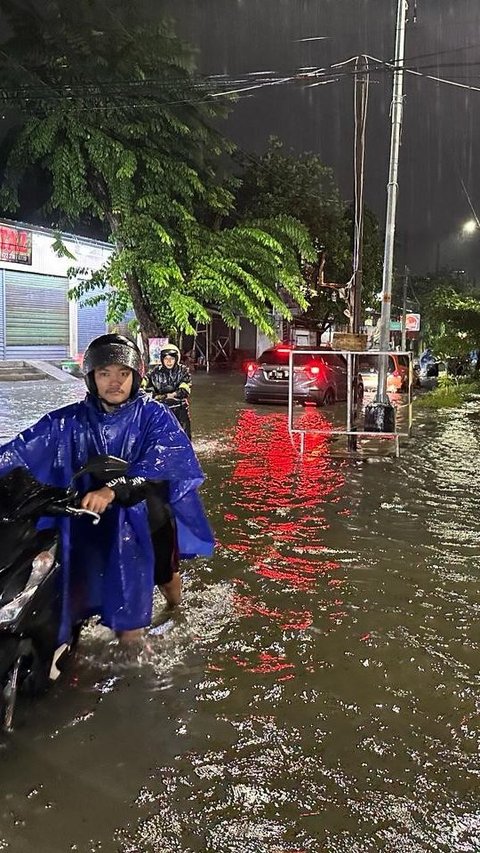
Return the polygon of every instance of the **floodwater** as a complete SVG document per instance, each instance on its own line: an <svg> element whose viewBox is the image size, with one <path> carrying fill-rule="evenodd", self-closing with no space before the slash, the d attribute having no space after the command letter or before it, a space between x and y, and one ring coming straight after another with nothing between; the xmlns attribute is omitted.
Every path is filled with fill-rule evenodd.
<svg viewBox="0 0 480 853"><path fill-rule="evenodd" d="M476 486L480 464L480 405L473 403L463 409L417 418L414 439L404 443L400 460L371 450L358 461L346 458L337 443L320 436L309 439L302 459L288 438L285 409L243 405L240 378L197 376L195 380L193 412L195 444L208 478L202 493L219 542L214 558L184 565L185 595L181 608L166 622L158 606L157 626L138 662L121 661L103 630L88 628L67 677L36 703L20 710L18 728L0 749L0 849L18 853L296 853L480 851L479 756L479 524ZM40 383L1 386L0 434L9 435L53 405L75 399L82 387ZM326 412L306 411L312 423Z"/></svg>

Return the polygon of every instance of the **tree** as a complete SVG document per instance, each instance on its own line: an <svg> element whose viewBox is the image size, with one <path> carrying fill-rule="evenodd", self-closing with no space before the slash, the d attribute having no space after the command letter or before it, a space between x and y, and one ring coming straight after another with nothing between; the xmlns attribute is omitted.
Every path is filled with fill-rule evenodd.
<svg viewBox="0 0 480 853"><path fill-rule="evenodd" d="M436 283L435 287L431 288L424 302L424 309L426 338L433 351L444 358L465 356L473 350L480 350L480 300L479 295L469 281L463 282L450 277Z"/></svg>
<svg viewBox="0 0 480 853"><path fill-rule="evenodd" d="M303 265L304 278L316 295L311 299L307 316L317 320L321 329L325 329L334 322L346 324L345 312L348 300L348 284L352 276L353 212L342 201L331 169L324 165L316 154L306 153L299 156L286 152L278 139L272 138L267 152L260 159L245 158L241 161L243 170L235 204L239 219L255 216L275 215L288 212L306 226L316 249L316 259ZM371 212L366 211L365 220L363 302L367 305L373 293L378 289L381 276L381 250L376 219ZM328 287L329 283L338 287Z"/></svg>
<svg viewBox="0 0 480 853"><path fill-rule="evenodd" d="M238 310L266 330L272 331L271 306L288 315L288 309L278 296L277 281L303 305L307 304L297 259L313 254L304 227L284 217L273 223L246 223L218 231L211 226L229 214L233 203L232 182L224 179L221 161L233 148L213 126L226 112L226 104L211 98L208 89L195 78L192 52L177 38L169 24L138 21L138 9L117 0L77 0L73 27L70 0L49 0L40 6L29 0L0 0L0 9L8 20L12 35L3 46L0 64L2 100L14 122L3 147L5 169L0 201L9 212L19 208L19 194L35 169L42 176L46 189L48 215L56 228L72 226L79 222L103 222L116 249L104 269L76 289L77 297L101 285L108 285L109 318L116 321L132 303L145 338L174 330L191 332L194 320L208 320L207 304L216 304L227 323L234 323Z"/></svg>
<svg viewBox="0 0 480 853"><path fill-rule="evenodd" d="M463 275L442 271L424 276L413 276L410 283L411 294L415 296L416 308L421 314L422 332L423 343L429 346L439 357L461 357L476 349L480 349L480 295L474 284ZM400 299L400 286L396 285L396 299Z"/></svg>

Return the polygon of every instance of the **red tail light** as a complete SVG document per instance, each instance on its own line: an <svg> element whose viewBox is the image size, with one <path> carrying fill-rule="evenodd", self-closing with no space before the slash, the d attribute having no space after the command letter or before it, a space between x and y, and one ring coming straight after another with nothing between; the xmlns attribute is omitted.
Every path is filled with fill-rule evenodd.
<svg viewBox="0 0 480 853"><path fill-rule="evenodd" d="M308 376L313 379L319 379L323 380L326 375L326 369L324 364L317 362L312 362L307 364L304 369Z"/></svg>
<svg viewBox="0 0 480 853"><path fill-rule="evenodd" d="M249 362L247 365L247 374L248 378L252 378L257 370L258 368L258 364L254 362Z"/></svg>

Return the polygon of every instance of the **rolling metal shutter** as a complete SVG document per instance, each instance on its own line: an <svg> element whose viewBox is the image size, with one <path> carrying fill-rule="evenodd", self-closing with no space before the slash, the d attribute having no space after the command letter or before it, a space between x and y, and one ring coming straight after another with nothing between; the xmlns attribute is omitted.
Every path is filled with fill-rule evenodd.
<svg viewBox="0 0 480 853"><path fill-rule="evenodd" d="M5 359L5 311L4 276L4 272L0 268L0 358L1 360Z"/></svg>
<svg viewBox="0 0 480 853"><path fill-rule="evenodd" d="M4 272L6 318L5 323L5 356L10 359L33 358L56 359L65 357L69 351L69 315L68 282L66 278L6 270Z"/></svg>
<svg viewBox="0 0 480 853"><path fill-rule="evenodd" d="M107 303L103 301L97 305L93 306L78 305L78 352L83 354L87 346L92 339L103 334L107 331L106 315ZM93 292L88 294L93 297L97 292Z"/></svg>

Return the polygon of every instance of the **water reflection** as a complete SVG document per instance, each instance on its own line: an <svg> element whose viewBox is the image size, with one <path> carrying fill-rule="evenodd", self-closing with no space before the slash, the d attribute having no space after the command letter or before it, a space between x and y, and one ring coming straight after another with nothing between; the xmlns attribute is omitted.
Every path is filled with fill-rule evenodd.
<svg viewBox="0 0 480 853"><path fill-rule="evenodd" d="M2 753L2 772L8 783L0 799L1 841L12 849L50 853L106 851L120 853L351 853L453 853L478 853L480 814L478 806L478 544L480 536L474 484L480 464L478 417L469 408L417 423L415 443L405 446L400 460L352 463L334 457L331 442L312 437L303 460L289 441L285 411L243 408L237 389L226 382L210 389L202 425L202 459L209 475L203 494L220 542L214 559L187 568L185 605L152 636L153 652L136 666L117 666L93 635L87 634L73 677L48 695ZM325 414L311 409L299 416L321 420Z"/></svg>
<svg viewBox="0 0 480 853"><path fill-rule="evenodd" d="M326 550L324 532L331 524L322 508L328 501L329 509L339 503L344 479L341 462L332 459L326 436L308 436L304 455L299 454L295 441L288 433L286 414L277 412L262 413L249 409L240 414L233 438L237 461L233 471L231 505L237 511L226 514L225 548L241 555L243 566L247 560L248 570L235 578L237 611L244 619L257 620L260 616L264 624L274 623L281 631L298 632L309 628L314 622L313 610L306 605L304 592L318 593L321 583L326 593L330 619L337 621L344 617L338 592L344 580L334 577L341 566ZM268 649L255 648L246 656L233 655L232 659L241 667L258 674L278 673L278 680L286 680L285 670L295 669L286 653L277 654ZM303 417L311 428L327 429L329 423L318 410L309 409ZM245 542L243 531L246 523L252 533ZM255 575L268 583L253 582L251 575Z"/></svg>

